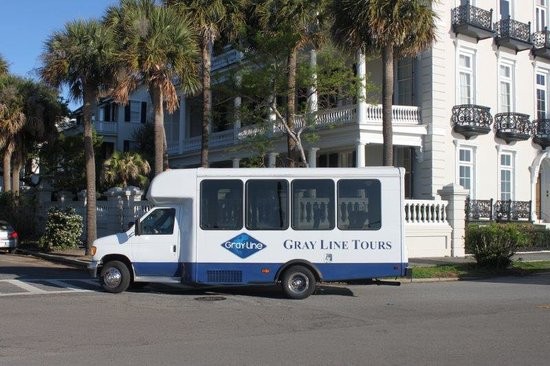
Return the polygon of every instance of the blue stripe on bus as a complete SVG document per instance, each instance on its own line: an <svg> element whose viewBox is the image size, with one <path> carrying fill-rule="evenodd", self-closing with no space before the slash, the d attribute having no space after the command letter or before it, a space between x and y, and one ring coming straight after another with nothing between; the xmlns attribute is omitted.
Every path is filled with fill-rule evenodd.
<svg viewBox="0 0 550 366"><path fill-rule="evenodd" d="M273 283L278 270L284 265L281 263L184 263L184 280L189 282L210 283L214 284L235 283ZM382 277L392 277L404 275L407 267L407 263L347 263L340 264L330 263L314 263L313 265L319 270L323 281L337 281L366 279Z"/></svg>
<svg viewBox="0 0 550 366"><path fill-rule="evenodd" d="M182 277L183 282L192 282L208 284L224 284L273 283L278 270L282 267L283 263L186 263L140 262L133 264L137 276L147 276ZM314 263L313 265L320 271L323 281L339 281L401 276L405 274L407 263Z"/></svg>

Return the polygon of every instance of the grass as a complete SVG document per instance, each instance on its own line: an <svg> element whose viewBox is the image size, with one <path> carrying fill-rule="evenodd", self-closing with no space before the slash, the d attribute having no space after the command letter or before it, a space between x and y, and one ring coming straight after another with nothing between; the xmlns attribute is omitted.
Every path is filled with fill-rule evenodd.
<svg viewBox="0 0 550 366"><path fill-rule="evenodd" d="M479 277L488 277L498 275L519 275L521 276L533 274L540 272L550 271L550 261L525 262L521 261L514 261L509 268L500 270L483 268L474 263L460 264L445 264L427 267L414 266L412 269L412 279L435 278L456 278Z"/></svg>

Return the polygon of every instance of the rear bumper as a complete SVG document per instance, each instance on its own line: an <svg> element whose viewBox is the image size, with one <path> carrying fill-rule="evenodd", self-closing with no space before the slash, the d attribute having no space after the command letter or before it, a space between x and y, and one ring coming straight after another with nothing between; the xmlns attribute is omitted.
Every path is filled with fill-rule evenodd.
<svg viewBox="0 0 550 366"><path fill-rule="evenodd" d="M0 239L0 249L7 249L16 248L17 246L17 240L13 239Z"/></svg>

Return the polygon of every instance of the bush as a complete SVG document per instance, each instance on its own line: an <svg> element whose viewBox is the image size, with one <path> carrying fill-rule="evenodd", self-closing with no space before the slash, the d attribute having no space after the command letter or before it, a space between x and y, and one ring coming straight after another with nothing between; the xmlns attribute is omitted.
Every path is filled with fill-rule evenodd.
<svg viewBox="0 0 550 366"><path fill-rule="evenodd" d="M529 241L529 237L526 233L519 225L513 224L492 224L485 226L469 226L466 232L466 248L467 252L473 254L478 264L483 267L498 269L506 269L511 263L511 258L518 247L522 247L527 245Z"/></svg>
<svg viewBox="0 0 550 366"><path fill-rule="evenodd" d="M48 211L47 221L44 235L41 237L39 242L42 249L48 252L57 249L77 248L81 242L81 238L83 227L82 217L77 214L73 208L67 208L63 210L57 208L53 208Z"/></svg>

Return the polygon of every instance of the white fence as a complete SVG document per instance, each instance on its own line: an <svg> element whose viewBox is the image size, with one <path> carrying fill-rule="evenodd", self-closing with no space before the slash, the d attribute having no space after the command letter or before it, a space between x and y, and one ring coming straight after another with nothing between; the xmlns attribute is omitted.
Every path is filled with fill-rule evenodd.
<svg viewBox="0 0 550 366"><path fill-rule="evenodd" d="M434 257L451 256L451 234L452 230L447 217L447 201L439 200L405 200L404 212L405 216L405 232L409 258L424 257ZM127 230L129 224L149 210L152 206L148 201L136 201L120 198L107 201L97 201L97 229L98 237L104 236ZM83 202L73 201L53 202L43 205L42 218L45 222L47 211L50 207L66 208L71 207L75 209L78 214L85 218L86 212ZM328 217L328 212L323 217ZM86 234L83 233L83 240Z"/></svg>
<svg viewBox="0 0 550 366"><path fill-rule="evenodd" d="M447 201L439 200L405 200L405 231L408 250L409 258L426 257L436 257L451 256L451 238L452 228L448 222L447 217Z"/></svg>
<svg viewBox="0 0 550 366"><path fill-rule="evenodd" d="M148 201L131 201L120 198L112 201L96 201L97 213L96 217L97 223L97 233L98 237L109 235L127 230L130 223L134 222L136 218L140 217L149 210L152 206ZM50 202L43 205L43 209L40 216L46 223L47 212L50 208L55 207L62 209L69 208L74 208L77 214L83 217L84 228L83 239L85 238L86 226L86 208L82 201L67 201L63 202Z"/></svg>

